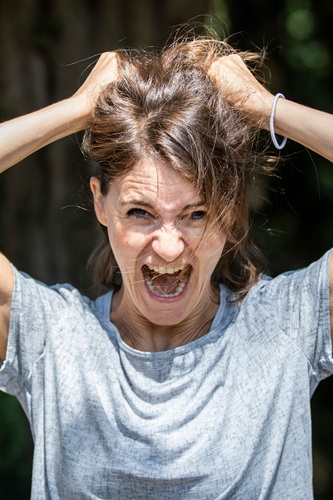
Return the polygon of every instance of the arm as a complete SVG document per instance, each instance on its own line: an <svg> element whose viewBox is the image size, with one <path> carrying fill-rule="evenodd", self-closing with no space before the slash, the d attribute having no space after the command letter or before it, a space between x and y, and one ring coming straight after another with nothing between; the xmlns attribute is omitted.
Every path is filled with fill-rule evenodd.
<svg viewBox="0 0 333 500"><path fill-rule="evenodd" d="M90 123L96 101L102 87L113 81L117 78L117 59L116 54L111 52L103 54L86 80L74 96L40 110L4 123L0 125L0 172L2 172L44 146L59 139L86 128ZM7 343L11 301L14 284L14 279L11 265L4 255L0 253L0 359L5 359Z"/></svg>
<svg viewBox="0 0 333 500"><path fill-rule="evenodd" d="M263 129L269 130L269 120L274 97L266 88L259 83L244 63L240 56L234 54L222 57L212 64L209 73L230 103L236 106ZM305 146L333 162L333 115L304 106L288 100L278 99L275 116L275 132L287 137Z"/></svg>
<svg viewBox="0 0 333 500"><path fill-rule="evenodd" d="M294 140L324 157L333 162L333 115L306 107L280 98L276 110L275 121L276 131L282 135ZM331 335L332 347L333 345L333 253L331 253L329 268L330 292L330 313Z"/></svg>
<svg viewBox="0 0 333 500"><path fill-rule="evenodd" d="M329 160L333 162L333 115L297 104L291 101L279 99L275 116L275 128L278 133L291 139L301 144Z"/></svg>
<svg viewBox="0 0 333 500"><path fill-rule="evenodd" d="M11 301L13 291L14 283L14 278L12 269L10 264L3 254L0 253L0 274L1 278L0 295L0 359L4 360L5 359L7 343L9 324Z"/></svg>
<svg viewBox="0 0 333 500"><path fill-rule="evenodd" d="M0 173L41 148L57 140L87 128L90 122L96 100L102 87L114 80L117 75L117 61L115 53L103 53L90 75L74 96L32 113L0 124Z"/></svg>
<svg viewBox="0 0 333 500"><path fill-rule="evenodd" d="M234 54L222 57L212 64L209 73L229 102L246 114L250 119L264 129L269 130L269 121L274 97L265 87L260 84L246 66L240 56ZM288 100L278 99L275 116L275 131L301 144L333 162L333 115L298 104ZM330 311L332 344L333 346L333 253L332 253L329 266L330 284Z"/></svg>

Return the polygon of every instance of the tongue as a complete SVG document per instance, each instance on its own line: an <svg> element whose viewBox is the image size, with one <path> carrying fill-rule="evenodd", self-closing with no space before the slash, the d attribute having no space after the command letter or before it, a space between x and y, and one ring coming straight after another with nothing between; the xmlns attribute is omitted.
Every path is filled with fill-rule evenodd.
<svg viewBox="0 0 333 500"><path fill-rule="evenodd" d="M148 279L156 294L157 295L171 295L176 293L179 282L179 277L181 273L180 271L173 274L172 275L168 274L160 274L148 269L144 269L144 274L148 275Z"/></svg>
<svg viewBox="0 0 333 500"><path fill-rule="evenodd" d="M151 279L151 283L154 289L156 294L163 295L170 295L176 293L178 284L179 284L179 280L175 276L171 276L167 274L163 274L153 273L155 275Z"/></svg>

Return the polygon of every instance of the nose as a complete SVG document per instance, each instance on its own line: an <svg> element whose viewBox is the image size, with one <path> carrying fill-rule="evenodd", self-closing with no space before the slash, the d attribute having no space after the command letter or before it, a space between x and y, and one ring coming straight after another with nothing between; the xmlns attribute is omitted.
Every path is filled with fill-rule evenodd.
<svg viewBox="0 0 333 500"><path fill-rule="evenodd" d="M175 227L170 227L163 226L155 233L152 245L154 252L167 262L171 262L177 259L181 255L184 250L185 246L184 242L180 233Z"/></svg>

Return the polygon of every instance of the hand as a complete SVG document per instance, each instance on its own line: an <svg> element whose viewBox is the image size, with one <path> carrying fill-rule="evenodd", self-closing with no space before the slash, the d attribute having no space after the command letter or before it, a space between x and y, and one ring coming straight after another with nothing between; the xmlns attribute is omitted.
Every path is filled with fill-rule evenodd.
<svg viewBox="0 0 333 500"><path fill-rule="evenodd" d="M212 63L208 73L218 87L229 103L245 113L251 119L257 122L260 127L269 129L269 117L274 97L255 77L246 65L242 58L236 54L223 56Z"/></svg>
<svg viewBox="0 0 333 500"><path fill-rule="evenodd" d="M117 54L114 52L104 52L99 58L93 69L85 81L74 95L73 97L81 99L86 112L85 114L91 117L97 100L100 93L103 88L117 79L118 75L118 63Z"/></svg>

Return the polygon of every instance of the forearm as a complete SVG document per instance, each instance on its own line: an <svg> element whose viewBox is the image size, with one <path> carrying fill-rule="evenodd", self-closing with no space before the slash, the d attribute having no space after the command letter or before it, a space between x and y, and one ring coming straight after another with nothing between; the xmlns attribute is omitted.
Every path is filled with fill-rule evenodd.
<svg viewBox="0 0 333 500"><path fill-rule="evenodd" d="M209 70L210 75L228 101L242 112L259 127L270 130L270 118L274 97L264 86L259 83L238 55L231 55L219 58L212 64ZM275 111L274 124L275 132L296 141L333 162L333 115L304 106L285 99L280 98L277 103Z"/></svg>
<svg viewBox="0 0 333 500"><path fill-rule="evenodd" d="M277 104L274 123L276 133L283 135L301 144L331 161L333 161L333 115L297 104L291 101L280 99Z"/></svg>
<svg viewBox="0 0 333 500"><path fill-rule="evenodd" d="M274 133L284 136L306 147L333 162L333 115L281 98L277 102L274 117ZM243 103L243 109L248 116L258 125L268 131L270 131L270 117L273 105L274 97L271 93L269 96L264 88L256 97L254 92L250 98Z"/></svg>
<svg viewBox="0 0 333 500"><path fill-rule="evenodd" d="M69 135L77 132L87 127L89 123L90 114L88 110L85 112L79 97L72 97L27 115L0 124L0 172L2 172L31 154L50 143Z"/></svg>
<svg viewBox="0 0 333 500"><path fill-rule="evenodd" d="M50 143L88 127L93 114L96 101L103 86L113 83L117 77L117 57L115 52L108 52L101 55L89 76L72 98L66 99L55 104L35 112L4 123L0 127L0 173L34 152Z"/></svg>

